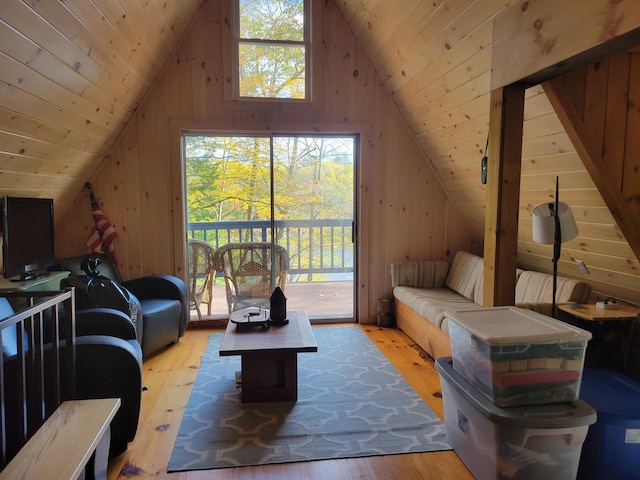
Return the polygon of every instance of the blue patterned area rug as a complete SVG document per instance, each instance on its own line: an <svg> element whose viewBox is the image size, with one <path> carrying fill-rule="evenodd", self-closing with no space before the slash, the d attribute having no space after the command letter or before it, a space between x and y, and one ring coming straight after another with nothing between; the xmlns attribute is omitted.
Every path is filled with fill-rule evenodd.
<svg viewBox="0 0 640 480"><path fill-rule="evenodd" d="M219 357L219 350L222 334L212 334L194 385L168 466L169 472L342 458L449 450L443 423L401 376L359 327L328 327L314 329L318 353L298 353L298 401L248 404L240 403L240 390L236 388L236 371L240 371L240 357Z"/></svg>

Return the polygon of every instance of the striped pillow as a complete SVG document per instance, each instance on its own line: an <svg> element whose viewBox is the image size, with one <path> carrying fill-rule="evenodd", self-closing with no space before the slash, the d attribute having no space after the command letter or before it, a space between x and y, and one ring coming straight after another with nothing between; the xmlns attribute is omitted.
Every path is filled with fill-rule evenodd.
<svg viewBox="0 0 640 480"><path fill-rule="evenodd" d="M458 251L453 261L445 282L446 286L473 301L474 299L474 291L476 283L482 275L484 266L484 259L468 252Z"/></svg>
<svg viewBox="0 0 640 480"><path fill-rule="evenodd" d="M430 260L424 261L391 263L390 267L392 287L401 286L405 286L417 288L442 288L448 271L448 263L443 260Z"/></svg>
<svg viewBox="0 0 640 480"><path fill-rule="evenodd" d="M516 285L515 294L515 303L550 303L552 300L552 278L550 275L533 271L524 271L521 275Z"/></svg>
<svg viewBox="0 0 640 480"><path fill-rule="evenodd" d="M551 303L553 294L553 276L548 274L532 271L524 271L520 276L516 285L515 296L515 304L528 303ZM585 303L588 299L591 288L589 284L576 280L558 276L557 280L556 303L563 303L571 302L580 303Z"/></svg>

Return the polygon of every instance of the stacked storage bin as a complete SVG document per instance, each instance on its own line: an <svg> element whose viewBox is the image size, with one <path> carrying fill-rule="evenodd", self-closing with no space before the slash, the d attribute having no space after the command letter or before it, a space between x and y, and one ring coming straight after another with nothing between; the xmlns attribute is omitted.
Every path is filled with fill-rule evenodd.
<svg viewBox="0 0 640 480"><path fill-rule="evenodd" d="M590 425L596 421L596 411L579 398L586 345L592 334L588 332L529 310L512 307L497 307L447 312L453 357L442 357L435 362L442 383L447 439L458 455L477 479L527 479L564 480L576 478L582 447Z"/></svg>
<svg viewBox="0 0 640 480"><path fill-rule="evenodd" d="M583 446L578 476L581 480L599 480L604 479L627 480L635 480L640 478L640 383L615 371L585 369L580 396L597 410L598 422L591 427Z"/></svg>

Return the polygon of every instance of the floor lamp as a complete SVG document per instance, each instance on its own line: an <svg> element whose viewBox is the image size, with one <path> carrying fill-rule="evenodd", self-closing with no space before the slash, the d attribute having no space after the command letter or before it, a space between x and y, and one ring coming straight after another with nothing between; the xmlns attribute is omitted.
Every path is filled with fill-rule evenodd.
<svg viewBox="0 0 640 480"><path fill-rule="evenodd" d="M568 204L559 201L559 181L557 176L556 181L555 202L544 203L534 208L532 213L533 221L532 226L533 236L533 240L538 243L547 244L553 244L553 282L552 305L552 317L557 318L556 305L557 275L557 264L560 257L561 247L561 243L571 240L577 236L578 232L577 226L570 208Z"/></svg>

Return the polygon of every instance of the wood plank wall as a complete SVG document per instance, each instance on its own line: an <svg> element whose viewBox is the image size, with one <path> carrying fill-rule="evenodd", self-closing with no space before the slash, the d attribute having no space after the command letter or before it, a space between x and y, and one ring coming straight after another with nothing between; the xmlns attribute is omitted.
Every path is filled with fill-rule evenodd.
<svg viewBox="0 0 640 480"><path fill-rule="evenodd" d="M525 102L525 125L521 187L518 254L518 262L521 268L551 272L552 246L533 243L531 228L531 212L534 207L554 198L556 176L560 182L560 199L571 206L579 231L578 237L562 245L561 257L558 266L559 274L581 279L591 284L594 299L612 296L634 302L640 302L639 280L640 264L620 229L570 140L541 86L537 86L529 93L536 94ZM574 260L581 260L588 266L589 274L581 273Z"/></svg>
<svg viewBox="0 0 640 480"><path fill-rule="evenodd" d="M522 14L523 1L493 0L465 2L402 0L335 0L350 28L369 57L421 147L434 167L450 197L465 218L475 240L482 242L485 225L486 189L480 182L480 161L484 152L488 133L493 49L494 19L511 7ZM576 215L580 232L578 238L563 245L559 269L560 275L576 278L592 284L596 296L612 296L640 303L640 262L621 233L541 86L535 85L525 91L525 101L518 239L518 262L520 267L550 273L552 269L552 246L533 243L531 236L531 212L534 207L554 197L556 175L560 177L561 199L571 205ZM553 2L545 27L569 30L572 26L590 35L595 32L584 28L615 17L626 8L636 10L635 4L626 2L605 5L605 11L615 10L613 17L595 13L582 24L563 14L559 2ZM587 2L591 8L597 1L565 0L581 10ZM584 260L591 274L582 274L574 259ZM619 28L630 19L626 17L615 28ZM503 45L509 49L507 40Z"/></svg>
<svg viewBox="0 0 640 480"><path fill-rule="evenodd" d="M640 76L640 54L624 52L579 68L545 83L544 88L591 176L607 204L623 235L630 240L630 246L640 258L640 167L640 139L636 138L640 110L638 103Z"/></svg>
<svg viewBox="0 0 640 480"><path fill-rule="evenodd" d="M638 53L624 52L575 69L544 84L545 91L558 113L595 184L603 196L606 206L592 206L587 212L598 219L598 210L610 213L615 221L615 233L621 239L630 239L629 246L637 258L640 253L640 168L640 141L637 137L639 110L638 102L640 75L640 57ZM619 276L627 277L628 285L633 285L637 272L634 261L624 261L615 266ZM599 289L610 282L609 278L597 270L593 275Z"/></svg>
<svg viewBox="0 0 640 480"><path fill-rule="evenodd" d="M444 258L461 248L482 254L482 242L475 241L463 217L448 197L432 166L415 140L334 3L314 0L314 4L321 16L320 59L316 67L321 76L314 109L305 113L263 108L243 109L225 102L224 89L230 74L225 70L224 35L229 34L230 0L210 1L204 4L188 33L105 161L92 183L97 197L119 233L116 245L121 271L125 278L154 273L169 273L184 277L184 226L180 129L210 129L223 132L241 132L249 130L288 132L344 132L360 134L358 213L360 237L358 261L358 314L361 322L374 321L378 298L391 296L388 269L389 262L405 259ZM67 256L86 252L84 242L91 228L89 199L79 202L75 210L58 228L58 255Z"/></svg>

